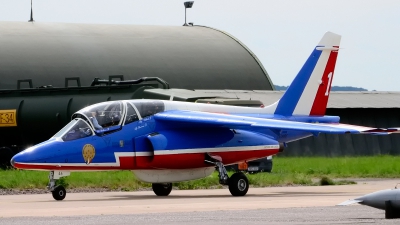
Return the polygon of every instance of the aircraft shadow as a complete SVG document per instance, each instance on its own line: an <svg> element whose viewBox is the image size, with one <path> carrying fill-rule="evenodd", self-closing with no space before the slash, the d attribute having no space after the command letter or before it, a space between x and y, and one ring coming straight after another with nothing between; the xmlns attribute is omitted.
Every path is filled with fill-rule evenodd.
<svg viewBox="0 0 400 225"><path fill-rule="evenodd" d="M314 192L276 192L265 194L248 194L242 197L235 197L230 195L228 190L227 193L223 195L175 195L173 193L169 196L144 195L128 195L130 194L122 195L114 195L107 199L95 199L85 198L74 200L68 200L68 194L65 201L72 202L83 202L88 201L90 202L114 200L117 201L127 201L132 200L137 201L157 199L161 200L162 199L168 200L171 199L200 199L223 198L240 198L255 197L276 198L285 197L308 196L322 196L320 197L329 196L343 196L343 193L339 192L326 192L322 193ZM51 202L55 200L50 200L48 201L41 201L44 202Z"/></svg>
<svg viewBox="0 0 400 225"><path fill-rule="evenodd" d="M68 196L65 201L72 202L77 202L94 201L92 202L99 201L106 201L110 200L121 201L132 200L136 201L149 200L156 199L160 200L163 199L167 200L172 199L201 199L222 198L235 198L228 193L227 195L200 195L196 196L178 195L163 196L149 195L119 195L111 196L110 198L106 199L87 199L71 200L67 200ZM246 195L245 198L251 196L261 196L259 195Z"/></svg>

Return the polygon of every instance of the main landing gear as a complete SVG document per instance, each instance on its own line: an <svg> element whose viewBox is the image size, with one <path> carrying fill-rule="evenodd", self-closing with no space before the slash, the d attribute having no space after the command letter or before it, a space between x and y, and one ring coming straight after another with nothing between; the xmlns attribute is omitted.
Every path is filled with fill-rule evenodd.
<svg viewBox="0 0 400 225"><path fill-rule="evenodd" d="M249 183L247 178L246 175L241 172L234 173L230 178L228 175L226 169L221 161L220 157L211 156L207 153L206 156L205 162L212 164L214 164L218 170L219 176L219 183L223 185L228 185L230 193L234 196L245 196L248 191L249 187Z"/></svg>
<svg viewBox="0 0 400 225"><path fill-rule="evenodd" d="M172 183L153 183L152 186L153 192L158 196L168 196L170 193L172 189Z"/></svg>
<svg viewBox="0 0 400 225"><path fill-rule="evenodd" d="M56 180L61 179L59 178L65 177L70 175L70 172L68 171L50 171L49 178L49 183L47 187L52 193L52 195L54 199L59 201L64 199L66 196L66 192L65 188L61 185L56 186Z"/></svg>

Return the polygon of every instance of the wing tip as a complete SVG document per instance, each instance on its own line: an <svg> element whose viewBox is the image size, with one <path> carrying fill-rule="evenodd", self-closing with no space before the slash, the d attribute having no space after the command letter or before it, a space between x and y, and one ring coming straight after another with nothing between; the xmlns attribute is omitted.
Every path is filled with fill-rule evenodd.
<svg viewBox="0 0 400 225"><path fill-rule="evenodd" d="M360 203L364 201L362 200L351 199L346 201L345 201L339 204L336 205L338 206L345 206L357 203Z"/></svg>

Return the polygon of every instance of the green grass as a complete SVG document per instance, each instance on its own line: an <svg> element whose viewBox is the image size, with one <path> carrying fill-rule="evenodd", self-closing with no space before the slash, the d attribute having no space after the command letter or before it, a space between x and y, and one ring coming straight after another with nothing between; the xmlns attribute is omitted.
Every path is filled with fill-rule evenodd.
<svg viewBox="0 0 400 225"><path fill-rule="evenodd" d="M317 177L328 176L332 178L346 178L350 177L367 178L400 178L400 156L379 155L381 156L361 157L339 157L335 158L315 157L290 158L280 157L274 157L274 167L273 169L275 173L298 173L305 174Z"/></svg>
<svg viewBox="0 0 400 225"><path fill-rule="evenodd" d="M258 187L271 186L294 185L334 185L355 183L350 180L337 180L340 178L400 178L400 156L351 157L326 158L322 157L302 157L297 158L276 156L273 161L274 164L272 173L265 173L249 174L248 177L251 185ZM151 184L141 182L135 179L131 171L111 171L109 172L72 172L70 176L60 181L69 188L104 188L114 190L139 190L145 188L150 188ZM0 170L0 189L18 189L45 188L48 182L48 172L15 170ZM174 184L176 188L183 189L196 189L219 188L223 187L218 182L218 175L215 171L211 176L201 179L193 181L181 182Z"/></svg>

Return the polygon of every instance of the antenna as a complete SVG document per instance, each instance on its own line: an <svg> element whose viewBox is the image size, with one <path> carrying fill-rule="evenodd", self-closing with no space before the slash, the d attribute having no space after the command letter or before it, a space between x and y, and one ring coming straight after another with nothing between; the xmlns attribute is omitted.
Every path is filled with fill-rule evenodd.
<svg viewBox="0 0 400 225"><path fill-rule="evenodd" d="M27 22L34 22L33 17L33 13L32 0L31 1L31 9L30 20Z"/></svg>

